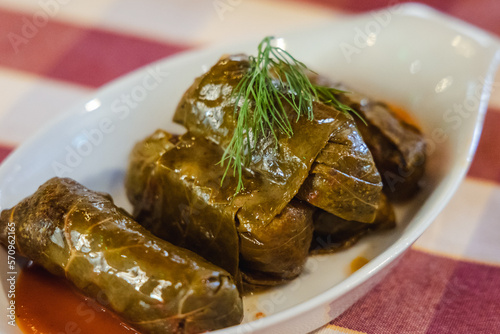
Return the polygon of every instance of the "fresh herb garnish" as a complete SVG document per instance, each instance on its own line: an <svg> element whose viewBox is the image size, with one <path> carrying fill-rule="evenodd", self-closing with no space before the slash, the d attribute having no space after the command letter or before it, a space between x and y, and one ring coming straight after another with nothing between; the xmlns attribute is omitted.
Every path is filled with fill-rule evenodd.
<svg viewBox="0 0 500 334"><path fill-rule="evenodd" d="M313 85L317 95L317 100L327 105L333 106L336 109L345 113L351 113L358 117L366 126L367 124L363 118L358 112L349 106L344 104L337 100L336 94L345 94L350 92L329 87L321 86L317 85Z"/></svg>
<svg viewBox="0 0 500 334"><path fill-rule="evenodd" d="M313 108L313 101L320 101L333 106L341 111L357 113L351 108L338 101L335 95L343 91L332 88L315 85L310 81L306 73L311 72L304 63L297 60L285 50L272 44L274 37L268 36L263 39L258 46L258 53L256 57L249 56L250 67L233 91L234 111L237 121L233 136L220 161L222 165L228 160L222 182L231 168L238 178L237 193L244 189L242 177L243 168L248 165L259 138L271 135L278 144L276 131L280 131L289 136L293 135L292 127L283 103L288 103L297 115L297 120L304 115L310 120L314 119Z"/></svg>

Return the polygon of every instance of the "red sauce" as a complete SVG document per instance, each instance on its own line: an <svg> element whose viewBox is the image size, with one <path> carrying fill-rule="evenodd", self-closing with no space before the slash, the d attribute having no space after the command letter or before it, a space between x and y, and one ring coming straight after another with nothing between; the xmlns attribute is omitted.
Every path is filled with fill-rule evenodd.
<svg viewBox="0 0 500 334"><path fill-rule="evenodd" d="M352 261L350 265L350 269L351 273L353 273L358 270L370 261L364 257L360 256L359 256L352 260Z"/></svg>
<svg viewBox="0 0 500 334"><path fill-rule="evenodd" d="M413 116L406 110L396 105L390 103L390 107L391 111L395 114L395 116L407 123L411 125L412 125L418 129L422 129L421 128L419 124Z"/></svg>
<svg viewBox="0 0 500 334"><path fill-rule="evenodd" d="M16 285L16 322L23 333L36 334L84 334L88 333L99 334L139 334L110 311L102 307L95 301L76 292L74 288L65 279L54 276L38 266L30 266L22 271L18 278Z"/></svg>
<svg viewBox="0 0 500 334"><path fill-rule="evenodd" d="M256 319L260 319L265 317L265 314L263 312L260 312L256 313L255 317Z"/></svg>

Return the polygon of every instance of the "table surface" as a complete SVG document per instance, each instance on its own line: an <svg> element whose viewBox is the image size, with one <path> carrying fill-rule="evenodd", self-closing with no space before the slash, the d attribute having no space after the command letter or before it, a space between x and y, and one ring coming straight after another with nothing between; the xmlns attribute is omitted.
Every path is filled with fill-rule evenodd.
<svg viewBox="0 0 500 334"><path fill-rule="evenodd" d="M153 61L187 50L222 42L227 43L243 38L260 38L268 34L278 35L284 32L336 19L347 13L361 12L392 5L395 1L299 0L262 1L252 0L121 0L92 0L80 1L58 0L0 0L0 161L38 129L73 104L112 79ZM500 142L500 90L500 79L496 78L483 132L475 158L466 178L449 204L385 280L339 317L315 332L319 334L334 333L500 333L500 159L498 155ZM476 25L500 36L500 0L455 0L447 1L429 0L424 3Z"/></svg>

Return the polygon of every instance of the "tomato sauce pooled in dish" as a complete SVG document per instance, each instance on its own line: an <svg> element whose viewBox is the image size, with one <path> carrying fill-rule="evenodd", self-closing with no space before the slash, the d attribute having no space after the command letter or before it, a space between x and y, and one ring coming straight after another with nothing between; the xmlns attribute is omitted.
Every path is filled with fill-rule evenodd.
<svg viewBox="0 0 500 334"><path fill-rule="evenodd" d="M93 300L76 292L69 282L62 278L54 276L38 266L29 266L23 270L18 278L16 286L16 323L23 333L32 334L83 334L87 333L98 334L140 334L125 323L117 316Z"/></svg>
<svg viewBox="0 0 500 334"><path fill-rule="evenodd" d="M364 257L360 256L357 257L351 261L350 268L351 273L353 273L360 269L362 267L370 261Z"/></svg>
<svg viewBox="0 0 500 334"><path fill-rule="evenodd" d="M391 104L389 104L391 110L395 115L397 117L407 123L413 126L419 130L421 130L421 126L420 125L414 117L405 109L397 105Z"/></svg>

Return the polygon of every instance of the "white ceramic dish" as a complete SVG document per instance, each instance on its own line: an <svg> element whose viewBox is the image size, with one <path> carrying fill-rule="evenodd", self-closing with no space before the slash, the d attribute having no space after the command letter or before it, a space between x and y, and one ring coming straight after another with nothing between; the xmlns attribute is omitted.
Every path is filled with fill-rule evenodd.
<svg viewBox="0 0 500 334"><path fill-rule="evenodd" d="M370 236L349 250L333 255L309 258L305 273L292 283L261 294L245 298L246 324L223 330L219 333L305 333L326 323L340 314L382 279L396 259L418 238L447 203L465 174L477 144L493 78L499 62L499 43L494 37L478 29L421 5L407 4L373 13L350 17L321 26L283 36L286 48L294 55L319 73L343 81L360 90L408 109L420 122L429 142L429 161L424 189L414 201L397 209L399 227L391 232ZM6 209L36 190L39 185L54 175L72 177L92 189L109 192L122 207L131 208L124 195L122 180L128 154L134 143L160 127L173 132L183 132L182 128L171 123L172 114L181 95L194 79L215 62L221 54L237 52L255 53L258 40L186 53L145 67L110 84L97 92L88 100L77 105L40 132L14 152L0 167L0 209ZM0 309L7 310L7 257L2 248L0 259L2 292L0 298ZM371 261L355 273L350 272L349 265L356 256L366 257ZM0 333L18 333L18 329L0 321ZM257 312L263 312L267 317L252 322Z"/></svg>

